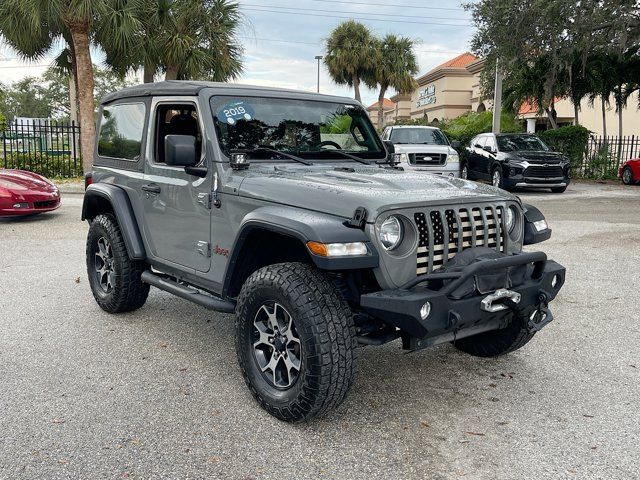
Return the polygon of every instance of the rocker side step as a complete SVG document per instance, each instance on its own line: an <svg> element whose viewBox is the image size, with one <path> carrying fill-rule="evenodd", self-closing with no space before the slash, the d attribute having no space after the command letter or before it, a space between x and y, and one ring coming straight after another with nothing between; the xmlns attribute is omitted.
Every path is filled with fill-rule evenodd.
<svg viewBox="0 0 640 480"><path fill-rule="evenodd" d="M235 310L235 303L226 301L201 292L193 288L180 284L174 280L154 273L150 270L146 270L140 275L143 282L200 305L208 309L224 313L233 313Z"/></svg>

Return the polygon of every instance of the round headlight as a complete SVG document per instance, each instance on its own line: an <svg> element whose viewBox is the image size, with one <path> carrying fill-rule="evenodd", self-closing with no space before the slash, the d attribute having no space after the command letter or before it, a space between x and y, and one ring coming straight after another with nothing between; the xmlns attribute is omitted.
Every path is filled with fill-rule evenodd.
<svg viewBox="0 0 640 480"><path fill-rule="evenodd" d="M506 212L506 223L507 229L509 233L513 233L512 232L517 222L516 221L518 213L515 207L510 205Z"/></svg>
<svg viewBox="0 0 640 480"><path fill-rule="evenodd" d="M398 246L402 239L402 223L396 216L390 216L381 224L379 232L379 239L382 245L385 250L392 250Z"/></svg>

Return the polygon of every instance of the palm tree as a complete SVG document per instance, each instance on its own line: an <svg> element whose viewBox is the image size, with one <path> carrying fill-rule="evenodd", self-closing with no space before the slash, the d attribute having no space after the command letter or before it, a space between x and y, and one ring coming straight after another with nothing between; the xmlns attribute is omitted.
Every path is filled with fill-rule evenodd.
<svg viewBox="0 0 640 480"><path fill-rule="evenodd" d="M164 71L166 80L185 79L203 79L221 81L237 78L242 71L242 49L237 39L238 30L243 22L238 3L227 0L141 0L135 3L135 16L140 23L136 35L137 40L133 48L126 48L111 41L110 29L103 35L97 34L98 41L106 47L108 63L121 73L143 66L145 83L152 82L157 72Z"/></svg>
<svg viewBox="0 0 640 480"><path fill-rule="evenodd" d="M360 83L363 78L372 67L375 54L374 39L369 29L364 25L352 20L339 24L331 33L326 42L326 53L324 57L324 61L334 82L339 85L347 85L354 88L355 99L361 102L360 89Z"/></svg>
<svg viewBox="0 0 640 480"><path fill-rule="evenodd" d="M77 88L81 134L81 153L84 171L91 169L95 135L93 91L94 87L93 70L90 49L91 37L100 24L106 25L115 24L114 20L131 12L125 6L125 0L85 0L81 2L68 0L0 0L0 32L9 45L25 59L34 60L40 59L57 44L65 40L72 55L73 71ZM126 44L132 40L127 34L134 30L111 32L121 44Z"/></svg>
<svg viewBox="0 0 640 480"><path fill-rule="evenodd" d="M405 94L411 92L416 88L417 84L413 76L418 73L418 66L416 57L413 51L413 41L408 38L388 34L381 40L374 40L375 54L375 60L371 69L364 74L364 82L371 88L380 87L378 99L378 126L382 128L384 121L384 98L388 88L393 88L399 93Z"/></svg>

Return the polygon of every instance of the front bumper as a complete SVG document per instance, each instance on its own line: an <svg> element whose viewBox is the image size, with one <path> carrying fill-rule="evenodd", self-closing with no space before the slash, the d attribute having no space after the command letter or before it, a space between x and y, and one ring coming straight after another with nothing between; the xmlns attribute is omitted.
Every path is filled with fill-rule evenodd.
<svg viewBox="0 0 640 480"><path fill-rule="evenodd" d="M565 268L545 256L542 252L516 254L496 259L485 260L466 266L461 271L421 275L399 289L385 290L360 296L360 305L369 314L401 330L406 349L416 349L506 327L511 318L510 314L515 306L518 314L527 319L533 317L529 325L531 330L538 330L552 319L551 312L546 309L547 303L555 298L565 281ZM461 289L471 281L476 285L481 284L478 278L504 278L507 284L492 291L480 293L477 289L473 295L461 294ZM487 300L497 292L500 296L505 291L510 292L510 299L520 296L516 306L511 301L511 307L500 308L500 299L495 302L499 310L487 311ZM526 274L512 285L511 270L526 267ZM420 311L428 302L430 312L424 319ZM541 312L536 317L533 312Z"/></svg>
<svg viewBox="0 0 640 480"><path fill-rule="evenodd" d="M460 174L460 166L459 162L448 162L444 165L439 165L429 166L423 165L401 164L406 170L411 171L416 171L441 175L445 177L454 178L459 178Z"/></svg>

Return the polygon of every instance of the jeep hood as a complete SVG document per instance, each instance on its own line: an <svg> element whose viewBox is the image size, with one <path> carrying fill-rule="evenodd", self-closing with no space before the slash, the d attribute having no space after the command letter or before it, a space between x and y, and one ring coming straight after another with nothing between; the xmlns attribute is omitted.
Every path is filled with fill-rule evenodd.
<svg viewBox="0 0 640 480"><path fill-rule="evenodd" d="M239 195L267 201L350 218L357 207L362 206L367 208L370 222L381 213L388 210L433 205L449 205L470 202L513 200L515 196L494 187L460 179L448 178L427 173L404 171L365 166L355 167L352 162L342 171L334 164L329 167L267 166L252 165L249 169L239 174L243 176L238 191Z"/></svg>

